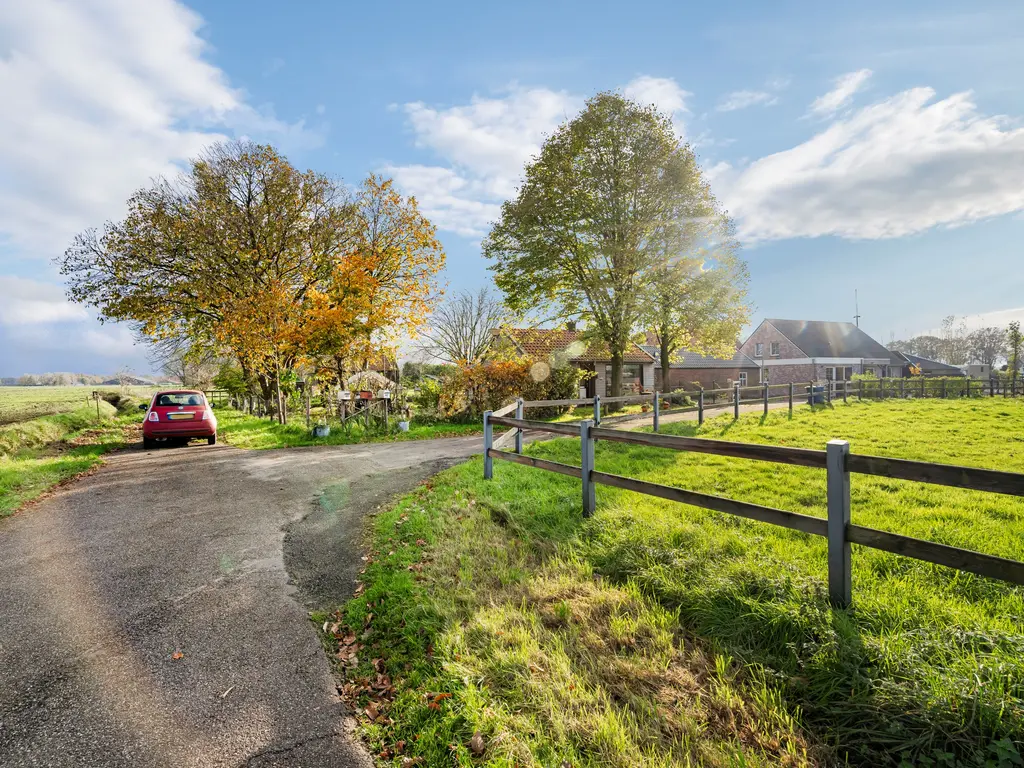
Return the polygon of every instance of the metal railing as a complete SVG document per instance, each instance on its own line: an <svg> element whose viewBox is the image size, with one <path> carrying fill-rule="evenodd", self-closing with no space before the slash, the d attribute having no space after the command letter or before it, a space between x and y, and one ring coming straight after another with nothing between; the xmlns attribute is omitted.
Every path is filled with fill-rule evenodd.
<svg viewBox="0 0 1024 768"><path fill-rule="evenodd" d="M594 514L596 505L595 485L606 485L776 525L828 538L828 590L831 603L843 608L852 602L851 544L857 544L1024 586L1024 563L852 524L851 515L850 474L855 473L1024 497L1024 474L856 454L851 453L848 441L829 440L825 451L645 433L602 428L589 419L576 424L531 421L484 413L484 479L492 479L494 458L579 478L582 484L582 505L585 518ZM816 468L826 470L827 518L822 518L602 472L595 469L595 440L602 440ZM581 439L581 463L578 467L522 454L521 431L526 429L577 437ZM515 453L494 448L493 425L511 427L520 435Z"/></svg>

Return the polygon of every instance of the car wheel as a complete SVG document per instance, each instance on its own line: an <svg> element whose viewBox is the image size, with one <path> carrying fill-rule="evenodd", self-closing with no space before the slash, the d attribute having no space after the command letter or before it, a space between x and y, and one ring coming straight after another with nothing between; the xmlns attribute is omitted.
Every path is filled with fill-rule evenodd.
<svg viewBox="0 0 1024 768"><path fill-rule="evenodd" d="M208 445L215 445L217 441L216 435L214 435L207 438Z"/></svg>
<svg viewBox="0 0 1024 768"><path fill-rule="evenodd" d="M150 450L156 447L155 441L149 438L143 437L143 450Z"/></svg>

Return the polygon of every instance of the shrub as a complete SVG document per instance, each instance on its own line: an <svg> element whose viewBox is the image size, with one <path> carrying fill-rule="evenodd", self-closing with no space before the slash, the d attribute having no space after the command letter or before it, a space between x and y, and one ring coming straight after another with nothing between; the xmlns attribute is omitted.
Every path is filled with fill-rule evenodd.
<svg viewBox="0 0 1024 768"><path fill-rule="evenodd" d="M478 418L485 410L497 410L518 397L531 400L573 399L577 397L579 386L592 374L570 366L555 368L544 362L521 358L513 360L488 362L462 368L443 379L437 410L444 416L465 415L470 418ZM533 418L545 418L557 415L567 409L555 407L530 411Z"/></svg>
<svg viewBox="0 0 1024 768"><path fill-rule="evenodd" d="M437 411L441 395L442 387L441 383L437 379L423 377L419 383L411 400L412 404L421 410L428 411Z"/></svg>

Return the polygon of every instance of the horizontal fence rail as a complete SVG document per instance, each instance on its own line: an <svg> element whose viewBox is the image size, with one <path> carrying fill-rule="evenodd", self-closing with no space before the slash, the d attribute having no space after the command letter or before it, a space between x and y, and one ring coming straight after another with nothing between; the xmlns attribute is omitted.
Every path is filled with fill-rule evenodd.
<svg viewBox="0 0 1024 768"><path fill-rule="evenodd" d="M1024 586L1024 563L852 524L851 519L850 474L855 473L1024 497L1024 474L849 453L849 442L838 440L829 441L826 451L626 431L598 427L589 419L576 424L542 422L484 413L484 477L491 480L495 458L581 479L584 517L594 514L596 504L594 488L600 484L729 514L827 538L828 544L828 586L831 603L844 608L852 602L850 545L856 544ZM599 440L823 469L827 471L826 519L598 471L594 465L594 443ZM522 455L521 436L515 453L494 449L492 425L514 427L520 436L525 429L581 438L581 467Z"/></svg>

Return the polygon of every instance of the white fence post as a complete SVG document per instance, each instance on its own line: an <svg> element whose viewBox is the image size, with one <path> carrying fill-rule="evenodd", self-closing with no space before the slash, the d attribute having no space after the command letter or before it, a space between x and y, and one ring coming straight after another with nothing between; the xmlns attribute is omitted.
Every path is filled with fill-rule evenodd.
<svg viewBox="0 0 1024 768"><path fill-rule="evenodd" d="M599 426L601 422L601 412L600 395L595 393L593 402L594 416L594 424Z"/></svg>
<svg viewBox="0 0 1024 768"><path fill-rule="evenodd" d="M490 421L491 411L489 410L484 412L483 417L484 441L484 479L488 480L492 479L493 473L493 458L489 455L493 444L493 427Z"/></svg>
<svg viewBox="0 0 1024 768"><path fill-rule="evenodd" d="M850 477L846 461L850 451L849 442L841 440L831 440L826 445L827 495L828 588L831 604L841 608L849 606L852 600L851 567L851 546L845 534L851 517Z"/></svg>
<svg viewBox="0 0 1024 768"><path fill-rule="evenodd" d="M653 431L657 433L659 431L660 409L660 397L658 392L654 392L653 401Z"/></svg>
<svg viewBox="0 0 1024 768"><path fill-rule="evenodd" d="M517 428L515 439L515 452L518 454L522 454L523 450L523 432L522 428ZM516 419L522 420L524 415L524 402L522 398L517 398L515 416Z"/></svg>
<svg viewBox="0 0 1024 768"><path fill-rule="evenodd" d="M596 505L595 483L592 482L591 473L594 469L595 459L594 441L590 431L594 425L591 420L585 420L580 423L581 449L581 469L583 517L591 517L594 513Z"/></svg>

